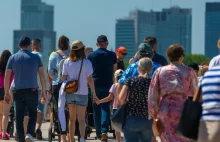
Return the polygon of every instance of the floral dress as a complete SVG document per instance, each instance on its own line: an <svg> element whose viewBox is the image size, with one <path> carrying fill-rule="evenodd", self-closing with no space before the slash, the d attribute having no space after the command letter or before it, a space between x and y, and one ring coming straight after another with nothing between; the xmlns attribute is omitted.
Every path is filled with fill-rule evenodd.
<svg viewBox="0 0 220 142"><path fill-rule="evenodd" d="M195 74L191 68L177 64L176 65L172 64L160 68L156 71L152 79L151 84L149 90L148 104L149 116L151 119L155 114L155 109L158 104L159 104L159 111L157 116L160 120L162 123L162 129L163 129L161 137L162 142L187 142L189 141L176 135L175 132L177 126L179 122L184 103L188 97L192 97L193 96L198 84L197 78Z"/></svg>

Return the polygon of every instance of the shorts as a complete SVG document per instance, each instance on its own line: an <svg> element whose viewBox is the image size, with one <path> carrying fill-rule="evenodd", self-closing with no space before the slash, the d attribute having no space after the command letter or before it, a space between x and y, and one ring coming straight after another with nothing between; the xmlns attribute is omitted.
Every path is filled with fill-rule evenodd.
<svg viewBox="0 0 220 142"><path fill-rule="evenodd" d="M41 103L41 101L39 100L41 100L40 96L41 94L41 90L38 90L38 94L39 102L38 101L37 111L39 111L43 112L44 111L44 107L45 105ZM45 91L45 93L46 93L46 92Z"/></svg>
<svg viewBox="0 0 220 142"><path fill-rule="evenodd" d="M88 104L88 95L84 95L74 94L66 94L66 104L76 104L78 106L87 106Z"/></svg>

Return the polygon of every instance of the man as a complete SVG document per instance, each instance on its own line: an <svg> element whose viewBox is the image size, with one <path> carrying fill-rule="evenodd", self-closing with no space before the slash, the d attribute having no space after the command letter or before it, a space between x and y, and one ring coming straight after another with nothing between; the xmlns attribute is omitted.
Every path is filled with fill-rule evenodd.
<svg viewBox="0 0 220 142"><path fill-rule="evenodd" d="M39 100L37 108L37 124L38 124L36 132L36 138L40 140L42 139L41 125L42 125L44 117L44 104L42 104L40 100L41 100L40 95L42 90L43 89L39 87L38 92ZM41 55L40 50L42 47L40 39L36 38L32 40L32 53L38 55L40 57L41 61L42 62L44 67L45 67L44 69L46 69L47 65L46 64L42 54ZM40 79L38 75L38 86L40 83ZM47 74L46 70L45 70L44 70L44 74Z"/></svg>
<svg viewBox="0 0 220 142"><path fill-rule="evenodd" d="M127 49L124 47L123 46L119 47L116 51L117 59L117 69L122 69L124 71L125 70L125 66L123 61L127 54Z"/></svg>
<svg viewBox="0 0 220 142"><path fill-rule="evenodd" d="M152 59L153 62L156 62L162 65L163 66L167 65L168 64L166 58L161 55L157 53L157 39L154 37L150 36L144 39L145 44L146 43L149 43L151 45L154 52L154 55Z"/></svg>
<svg viewBox="0 0 220 142"><path fill-rule="evenodd" d="M117 61L116 54L113 52L107 50L108 42L108 38L104 35L100 35L97 39L97 43L98 49L88 55L88 59L92 62L94 72L93 73L93 77L95 85L96 95L98 99L102 99L108 96L110 87L113 83L113 75L117 68ZM107 141L108 139L107 132L109 131L110 111L110 103L108 102L101 105L99 105L93 104L94 114L94 121L96 129L96 132L97 138L101 139L101 141Z"/></svg>
<svg viewBox="0 0 220 142"><path fill-rule="evenodd" d="M10 103L11 99L10 95L9 94L9 82L12 71L13 72L15 76L14 81L13 94L13 98L15 102L16 106L15 108L16 114L16 128L18 136L18 141L21 142L32 142L34 141L32 136L33 136L35 129L37 116L38 94L37 87L38 89L37 80L37 72L39 73L42 90L41 94L41 98L45 98L45 79L43 66L41 61L38 55L33 54L29 51L31 48L31 42L30 38L26 37L22 37L19 41L18 45L20 49L17 53L11 56L7 64L4 83L5 87L5 99L6 103ZM24 113L26 106L29 114L29 118L27 132L26 137L24 137L24 129L23 125Z"/></svg>
<svg viewBox="0 0 220 142"><path fill-rule="evenodd" d="M197 78L199 75L199 65L198 64L193 62L194 63L192 63L187 66L193 69L195 74L196 74Z"/></svg>
<svg viewBox="0 0 220 142"><path fill-rule="evenodd" d="M124 85L127 79L127 78L137 76L138 74L138 65L139 61L135 62L128 66L128 67L124 72L120 79L119 80L119 86L117 90L118 95L119 94L121 90L122 86L123 85ZM152 59L153 55L154 57L154 52L150 44L146 43L141 43L139 46L138 52L137 52L140 57L138 58L140 59L144 57L148 57L148 58ZM152 77L154 73L154 72L157 68L161 66L161 65L156 62L153 62L153 67L152 71L150 75Z"/></svg>

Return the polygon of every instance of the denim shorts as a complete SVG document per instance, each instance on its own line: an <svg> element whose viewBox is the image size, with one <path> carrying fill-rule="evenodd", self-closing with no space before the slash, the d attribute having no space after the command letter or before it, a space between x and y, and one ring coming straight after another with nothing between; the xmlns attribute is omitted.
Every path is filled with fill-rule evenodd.
<svg viewBox="0 0 220 142"><path fill-rule="evenodd" d="M41 94L41 90L38 90L38 96L39 102L38 103L37 110L43 112L44 110L44 104L42 104L40 100L41 100L40 96ZM46 93L46 92L45 91L45 93Z"/></svg>
<svg viewBox="0 0 220 142"><path fill-rule="evenodd" d="M88 104L88 95L84 95L74 94L66 94L66 104L75 104L79 106L87 106Z"/></svg>

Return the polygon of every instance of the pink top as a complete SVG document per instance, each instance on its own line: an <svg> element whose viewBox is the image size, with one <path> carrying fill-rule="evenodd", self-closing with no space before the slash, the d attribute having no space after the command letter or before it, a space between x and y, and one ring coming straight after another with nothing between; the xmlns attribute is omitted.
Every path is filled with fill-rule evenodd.
<svg viewBox="0 0 220 142"><path fill-rule="evenodd" d="M113 105L113 109L117 109L117 103L118 99L117 90L117 84L113 84L109 91L109 92L114 94L114 100Z"/></svg>
<svg viewBox="0 0 220 142"><path fill-rule="evenodd" d="M4 80L5 74L1 74L0 72L0 88L4 88ZM10 85L11 85L12 82L14 78L14 73L12 72L10 79ZM9 86L9 87L10 87L10 86Z"/></svg>

